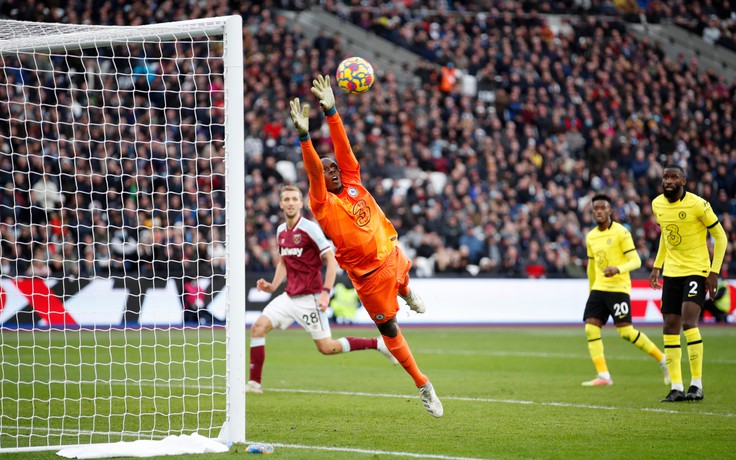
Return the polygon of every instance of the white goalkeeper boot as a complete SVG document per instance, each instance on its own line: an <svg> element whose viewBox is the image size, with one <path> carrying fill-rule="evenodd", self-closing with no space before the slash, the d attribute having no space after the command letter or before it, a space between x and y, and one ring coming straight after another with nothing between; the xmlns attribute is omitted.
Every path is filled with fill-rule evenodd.
<svg viewBox="0 0 736 460"><path fill-rule="evenodd" d="M424 386L418 387L422 402L426 410L434 417L441 417L443 414L443 406L436 394L430 381L428 381Z"/></svg>
<svg viewBox="0 0 736 460"><path fill-rule="evenodd" d="M404 296L400 294L398 295L409 305L410 309L420 314L425 313L426 309L424 302L419 295L415 293L413 288L408 295Z"/></svg>

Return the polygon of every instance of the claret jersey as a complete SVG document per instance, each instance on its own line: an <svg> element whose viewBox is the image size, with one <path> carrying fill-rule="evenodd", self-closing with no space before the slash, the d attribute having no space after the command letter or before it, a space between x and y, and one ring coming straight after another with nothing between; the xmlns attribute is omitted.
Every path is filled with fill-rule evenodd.
<svg viewBox="0 0 736 460"><path fill-rule="evenodd" d="M323 264L322 257L324 253L332 249L332 245L318 225L310 220L301 217L293 228L289 229L286 223L282 223L277 230L277 239L280 255L286 267L287 274L286 293L291 296L321 293L323 284L321 271Z"/></svg>

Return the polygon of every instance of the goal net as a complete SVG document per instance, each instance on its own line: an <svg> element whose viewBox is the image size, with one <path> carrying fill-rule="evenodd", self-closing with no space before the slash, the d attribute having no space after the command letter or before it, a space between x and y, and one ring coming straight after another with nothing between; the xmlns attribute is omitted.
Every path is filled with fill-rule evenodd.
<svg viewBox="0 0 736 460"><path fill-rule="evenodd" d="M0 20L0 452L49 449L65 446L162 438L171 435L196 433L230 443L245 441L245 356L243 100L242 21L239 15L162 24L130 27L88 26Z"/></svg>

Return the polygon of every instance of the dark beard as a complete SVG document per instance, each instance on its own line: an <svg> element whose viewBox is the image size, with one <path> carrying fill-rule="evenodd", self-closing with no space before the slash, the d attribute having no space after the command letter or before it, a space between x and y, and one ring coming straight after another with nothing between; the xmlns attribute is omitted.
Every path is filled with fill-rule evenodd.
<svg viewBox="0 0 736 460"><path fill-rule="evenodd" d="M669 200L673 200L679 198L682 190L683 190L683 186L679 186L675 188L670 192L666 190L663 191L664 196Z"/></svg>

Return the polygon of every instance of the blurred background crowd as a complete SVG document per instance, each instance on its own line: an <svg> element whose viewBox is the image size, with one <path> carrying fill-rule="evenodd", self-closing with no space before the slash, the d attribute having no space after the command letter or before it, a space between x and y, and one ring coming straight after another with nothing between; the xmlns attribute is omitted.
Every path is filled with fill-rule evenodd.
<svg viewBox="0 0 736 460"><path fill-rule="evenodd" d="M309 89L315 74L332 74L342 58L361 53L359 48L344 49L338 37L323 33L311 40L278 9L301 10L313 4L422 57L412 70L418 84L402 86L391 73L378 71L378 81L368 93L358 96L337 95L337 105L362 168L364 181L395 226L417 276L585 277L585 234L593 225L589 199L596 193L609 193L614 199L614 218L629 228L644 263L637 276L649 274L660 237L649 203L659 192L663 165L676 162L688 171L687 189L710 201L730 238L722 275L736 278L736 146L734 112L736 84L714 70L701 71L694 60L668 58L656 42L635 39L628 29L631 22L671 21L711 39L720 31L712 46L733 44L734 20L729 2L643 1L391 1L353 0L245 2L195 1L96 1L50 2L8 0L0 5L0 17L23 20L110 25L142 24L239 13L244 19L246 270L269 273L277 263L278 189L287 182L308 190L296 133L288 117L288 100L297 96L314 103ZM7 137L0 137L2 246L3 274L35 274L32 259L51 260L51 271L65 267L83 277L118 270L154 270L157 260L184 270L204 260L222 268L223 254L222 134L213 131L176 133L206 147L203 159L184 149L137 151L131 162L119 151L111 163L102 157L108 150L89 148L88 161L76 166L89 174L89 188L77 197L62 197L66 209L89 208L90 228L106 229L98 235L57 231L63 217L47 211L33 221L56 220L57 225L17 225L27 217L10 208L24 189L27 204L40 200L31 193L41 177L55 177L63 196L64 165L53 169L37 157L23 155L33 145L13 146ZM197 97L160 103L178 112L153 114L186 126L187 117L217 118L218 112L199 113ZM309 126L318 153L333 153L323 116L315 109ZM150 183L135 178L141 162L149 164ZM478 88L470 94L463 85L463 76L473 76ZM562 27L551 28L546 14L563 15ZM173 75L173 69L154 69L152 81ZM187 71L176 70L177 86L185 83ZM207 82L210 98L217 97L217 82ZM117 133L121 139L141 137L133 131ZM9 108L0 105L0 119L7 119ZM95 211L95 193L106 205ZM92 265L108 260L104 267L84 266L85 259ZM95 169L95 158L107 166Z"/></svg>

